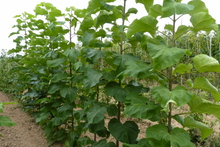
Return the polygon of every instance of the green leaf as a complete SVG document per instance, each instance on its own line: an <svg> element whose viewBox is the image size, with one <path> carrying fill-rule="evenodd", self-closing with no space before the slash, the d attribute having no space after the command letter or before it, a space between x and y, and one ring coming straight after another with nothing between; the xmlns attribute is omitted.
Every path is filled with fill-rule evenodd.
<svg viewBox="0 0 220 147"><path fill-rule="evenodd" d="M92 124L97 123L104 119L105 115L103 114L105 114L107 110L106 107L104 107L97 105L95 105L91 108L90 109L87 114L88 124Z"/></svg>
<svg viewBox="0 0 220 147"><path fill-rule="evenodd" d="M195 147L195 146L190 140L190 136L186 130L178 128L174 128L169 134L168 131L167 127L161 124L158 124L153 126L147 128L146 133L146 137L152 146L166 147L170 146L175 147Z"/></svg>
<svg viewBox="0 0 220 147"><path fill-rule="evenodd" d="M106 36L106 31L103 29L98 30L100 31L95 32L94 37L96 38L100 37L105 38Z"/></svg>
<svg viewBox="0 0 220 147"><path fill-rule="evenodd" d="M180 36L187 33L190 29L190 27L184 25L180 25L177 30L175 34L175 39L179 38Z"/></svg>
<svg viewBox="0 0 220 147"><path fill-rule="evenodd" d="M87 57L93 60L94 61L95 61L105 56L106 53L104 51L96 50L98 49L87 48L89 49L85 49L84 51L86 55L86 57Z"/></svg>
<svg viewBox="0 0 220 147"><path fill-rule="evenodd" d="M76 9L75 8L74 13L77 17L81 18L85 17L86 13L86 9Z"/></svg>
<svg viewBox="0 0 220 147"><path fill-rule="evenodd" d="M73 63L75 63L77 61L77 57L80 55L80 51L74 48L72 49L67 49L64 53L65 56Z"/></svg>
<svg viewBox="0 0 220 147"><path fill-rule="evenodd" d="M98 142L93 144L92 147L116 147L116 146L113 142L109 142L107 143L106 139L103 139Z"/></svg>
<svg viewBox="0 0 220 147"><path fill-rule="evenodd" d="M51 67L55 67L59 66L67 60L64 58L59 58L57 59L51 60L47 60L47 66L53 68Z"/></svg>
<svg viewBox="0 0 220 147"><path fill-rule="evenodd" d="M144 5L147 12L149 12L151 6L153 5L154 1L155 0L136 0L136 3L140 3Z"/></svg>
<svg viewBox="0 0 220 147"><path fill-rule="evenodd" d="M215 19L210 16L212 15L208 15L210 14L203 12L199 12L201 13L197 13L191 16L190 21L192 24L193 25L192 30L195 32L202 31L200 30L206 31L208 32L212 30L216 30L217 32L218 28L218 27L216 23L215 24Z"/></svg>
<svg viewBox="0 0 220 147"><path fill-rule="evenodd" d="M160 118L160 112L162 108L158 105L153 102L149 101L149 99L145 97L141 96L138 95L133 93L129 93L129 94L126 98L126 103L130 103L125 107L124 113L125 115L129 115L131 117L137 118L148 119L152 121L158 121Z"/></svg>
<svg viewBox="0 0 220 147"><path fill-rule="evenodd" d="M0 103L0 113L3 113L4 104L1 102Z"/></svg>
<svg viewBox="0 0 220 147"><path fill-rule="evenodd" d="M71 116L71 113L63 113L63 115L62 116L58 116L54 117L51 119L50 120L51 123L55 126L59 126L63 124L65 120L66 119L67 119L70 114ZM65 117L65 115L66 115L66 116Z"/></svg>
<svg viewBox="0 0 220 147"><path fill-rule="evenodd" d="M154 147L152 146L151 146L149 142L146 138L142 138L142 139L138 141L138 144L129 144L123 143L123 147Z"/></svg>
<svg viewBox="0 0 220 147"><path fill-rule="evenodd" d="M128 28L127 37L129 38L133 35L138 32L147 32L151 34L153 36L155 35L157 28L157 24L158 22L155 17L149 16L145 16L140 19L136 19L130 24Z"/></svg>
<svg viewBox="0 0 220 147"><path fill-rule="evenodd" d="M112 5L110 5L106 3L105 4L105 0L100 0L101 5L107 10L109 11L113 9L115 7Z"/></svg>
<svg viewBox="0 0 220 147"><path fill-rule="evenodd" d="M12 122L10 118L6 116L0 115L0 126L7 126L7 127L16 125L16 123Z"/></svg>
<svg viewBox="0 0 220 147"><path fill-rule="evenodd" d="M87 136L83 137L82 137L77 140L77 145L81 146L82 147L88 146L88 145L92 144L93 140L92 140Z"/></svg>
<svg viewBox="0 0 220 147"><path fill-rule="evenodd" d="M94 26L94 21L92 17L90 16L86 16L82 22L81 21L80 30L76 33L82 35L86 32L83 30L87 30Z"/></svg>
<svg viewBox="0 0 220 147"><path fill-rule="evenodd" d="M162 6L158 4L156 4L150 7L149 15L150 15L156 18L159 16L160 16L163 14L162 10Z"/></svg>
<svg viewBox="0 0 220 147"><path fill-rule="evenodd" d="M92 124L89 125L89 131L92 133L96 134L101 137L107 137L108 138L110 134L110 133L105 126L105 122L104 119L100 121L100 122Z"/></svg>
<svg viewBox="0 0 220 147"><path fill-rule="evenodd" d="M126 67L124 71L121 74L120 72L120 76L122 74L133 77L138 78L140 78L146 74L149 73L150 68L151 70L151 66L149 66L149 65L145 63L140 61L141 60L134 61L136 60L127 59L129 60L125 61L125 67Z"/></svg>
<svg viewBox="0 0 220 147"><path fill-rule="evenodd" d="M171 100L174 100L172 101L176 102L177 106L182 106L186 104L191 100L192 96L192 94L186 90L186 88L182 86L178 86L176 87L171 91L167 88L163 86L158 86L160 87L155 87L152 89L152 93L155 98L156 98L157 102L158 102L162 105L161 106L165 108L166 104Z"/></svg>
<svg viewBox="0 0 220 147"><path fill-rule="evenodd" d="M90 33L86 31L85 31L82 38L83 46L88 46L90 42L93 38L94 33Z"/></svg>
<svg viewBox="0 0 220 147"><path fill-rule="evenodd" d="M76 87L72 87L64 86L64 88L63 86L61 90L60 88L60 95L65 98L67 98L69 102L74 102L75 98L77 94L77 88Z"/></svg>
<svg viewBox="0 0 220 147"><path fill-rule="evenodd" d="M175 14L176 14L180 15L189 13L189 11L193 10L194 6L189 4L180 3L175 1L176 0L164 0L162 9L163 13L162 17L169 17Z"/></svg>
<svg viewBox="0 0 220 147"><path fill-rule="evenodd" d="M173 32L173 25L169 24L166 24L164 28L164 29L169 31L172 32Z"/></svg>
<svg viewBox="0 0 220 147"><path fill-rule="evenodd" d="M112 104L109 104L107 107L107 111L109 116L116 116L118 112L117 109L116 105Z"/></svg>
<svg viewBox="0 0 220 147"><path fill-rule="evenodd" d="M208 13L209 12L204 2L200 0L192 0L194 1L189 1L188 5L189 4L194 6L194 9L189 12L190 15L193 16L191 15L196 14L202 12Z"/></svg>
<svg viewBox="0 0 220 147"><path fill-rule="evenodd" d="M100 0L90 0L88 5L86 15L90 15L95 13L99 10L102 5L100 2Z"/></svg>
<svg viewBox="0 0 220 147"><path fill-rule="evenodd" d="M98 28L99 26L103 26L105 24L110 23L111 24L118 19L118 16L114 13L111 11L110 12L105 10L101 10L99 14L96 19L96 23L95 27Z"/></svg>
<svg viewBox="0 0 220 147"><path fill-rule="evenodd" d="M128 14L133 13L135 14L139 11L135 8L129 8L127 12L126 13Z"/></svg>
<svg viewBox="0 0 220 147"><path fill-rule="evenodd" d="M193 67L192 64L185 64L181 63L177 65L173 71L173 75L176 75L176 73L184 74L185 73L189 73Z"/></svg>
<svg viewBox="0 0 220 147"><path fill-rule="evenodd" d="M191 79L187 79L186 82L187 86L191 88L193 88L194 84L193 86L193 83Z"/></svg>
<svg viewBox="0 0 220 147"><path fill-rule="evenodd" d="M93 69L88 69L85 74L86 77L85 78L83 82L86 88L90 88L97 85L98 84L100 80L103 75L104 74L100 71Z"/></svg>
<svg viewBox="0 0 220 147"><path fill-rule="evenodd" d="M197 71L202 72L200 73L207 72L220 72L220 65L218 61L216 59L205 54L200 54L196 56L193 59L194 65Z"/></svg>
<svg viewBox="0 0 220 147"><path fill-rule="evenodd" d="M219 120L220 118L220 105L214 103L206 100L203 98L199 97L195 95L188 104L190 107L191 112L196 113L203 113L210 114L216 116Z"/></svg>
<svg viewBox="0 0 220 147"><path fill-rule="evenodd" d="M36 123L41 123L39 122L47 120L50 116L49 112L42 112L44 113L39 113L41 114L37 116L36 119Z"/></svg>
<svg viewBox="0 0 220 147"><path fill-rule="evenodd" d="M156 124L158 125L151 126L146 129L146 137L148 141L149 141L152 146L166 147L171 146L170 139L170 134L168 132L166 127L161 124Z"/></svg>
<svg viewBox="0 0 220 147"><path fill-rule="evenodd" d="M219 94L218 89L209 82L208 79L207 79L203 77L197 77L194 82L194 84L193 88L197 89L201 89L205 91L210 92L214 97L215 101L219 101L220 99L220 92Z"/></svg>
<svg viewBox="0 0 220 147"><path fill-rule="evenodd" d="M105 87L105 91L107 94L108 95L113 97L118 101L122 102L122 104L125 100L125 96L126 97L128 93L125 89L120 86L121 85L115 82L109 82Z"/></svg>
<svg viewBox="0 0 220 147"><path fill-rule="evenodd" d="M44 9L42 8L38 5L37 5L34 10L34 11L36 14L37 15L47 15L49 13Z"/></svg>
<svg viewBox="0 0 220 147"><path fill-rule="evenodd" d="M185 49L175 48L177 47L170 48L165 45L157 45L150 43L148 43L148 50L151 57L152 55L153 61L153 65L155 70L161 70L171 66L177 63L187 52L187 50Z"/></svg>
<svg viewBox="0 0 220 147"><path fill-rule="evenodd" d="M140 132L136 123L132 121L126 121L123 125L118 119L112 118L114 119L111 119L108 125L108 128L113 137L122 142L126 143L133 144L135 143L138 136L139 131Z"/></svg>
<svg viewBox="0 0 220 147"><path fill-rule="evenodd" d="M50 86L48 93L49 94L53 94L58 91L60 90L61 86L58 84L52 84L54 85Z"/></svg>
<svg viewBox="0 0 220 147"><path fill-rule="evenodd" d="M198 128L201 132L202 140L203 140L212 134L213 130L214 129L210 128L203 123L198 121L197 121L190 116L187 116L184 120L184 127L193 127Z"/></svg>
<svg viewBox="0 0 220 147"><path fill-rule="evenodd" d="M57 109L59 113L64 113L68 111L70 111L72 113L73 108L74 110L74 106L73 105L69 103L66 103L64 104Z"/></svg>
<svg viewBox="0 0 220 147"><path fill-rule="evenodd" d="M51 82L56 83L61 81L62 80L67 80L65 79L69 76L68 75L67 73L58 73L54 74L51 80Z"/></svg>

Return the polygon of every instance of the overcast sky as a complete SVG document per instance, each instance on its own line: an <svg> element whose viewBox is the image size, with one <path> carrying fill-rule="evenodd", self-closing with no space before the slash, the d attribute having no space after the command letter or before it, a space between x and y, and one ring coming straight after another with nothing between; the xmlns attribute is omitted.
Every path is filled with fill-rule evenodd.
<svg viewBox="0 0 220 147"><path fill-rule="evenodd" d="M33 11L36 5L43 1L44 2L49 2L53 4L54 6L63 11L64 11L66 7L74 6L75 7L80 9L82 8L86 8L89 0L6 0L3 2L1 2L0 9L0 18L1 22L0 29L0 52L2 48L3 49L9 49L15 47L14 43L12 42L12 38L8 38L8 36L12 31L12 26L16 24L16 19L12 18L16 15L22 14L23 12L34 13ZM217 23L220 24L220 11L219 7L220 5L220 1L218 0L203 0L208 8L211 15L215 18ZM134 19L138 17L140 18L143 14L145 12L143 6L135 3L135 0L127 0L128 8L130 7L134 7L138 8L139 11L138 15L134 15ZM117 0L116 4L123 4L123 0ZM155 3L160 3L164 0L155 0ZM182 2L186 3L190 0L182 0ZM163 22L166 23L170 23L168 22Z"/></svg>

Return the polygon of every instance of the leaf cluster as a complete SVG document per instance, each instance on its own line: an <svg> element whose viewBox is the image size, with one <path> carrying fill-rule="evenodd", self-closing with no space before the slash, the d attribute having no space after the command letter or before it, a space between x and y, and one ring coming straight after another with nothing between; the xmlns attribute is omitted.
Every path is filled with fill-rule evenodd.
<svg viewBox="0 0 220 147"><path fill-rule="evenodd" d="M187 86L180 84L173 86L175 78L186 74L210 72L219 72L219 63L215 58L202 54L191 57L190 48L183 49L176 45L177 40L189 31L195 32L216 30L215 20L209 15L204 3L199 0L194 0L186 4L173 0L164 0L162 5L154 4L153 0L146 1L136 0L137 3L143 4L148 15L133 21L128 27L124 22L132 15L138 13L136 8L125 9L126 5L122 6L111 5L116 0L90 0L87 9L67 8L65 14L49 3L39 3L34 10L35 14L24 13L16 16L17 23L14 27L19 29L9 35L18 37L13 41L17 44L15 49L10 50L9 53L21 53L21 56L16 56L13 61L17 63L13 70L18 74L16 86L22 94L19 98L25 110L31 113L44 130L50 145L58 141L63 143L65 147L72 146L105 146L118 147L120 141L125 147L180 146L195 146L191 143L189 134L184 128L196 127L201 131L202 139L207 138L213 130L201 122L196 121L193 117L181 114L173 114L173 109L188 105L189 109L184 114L200 113L213 115L219 118L220 107L216 102L219 101L219 92L204 76L186 81ZM135 119L154 121L158 124L146 128L146 137L138 139L139 127L135 121L121 121L122 116L131 117ZM166 25L165 29L169 31L170 36L163 33L170 40L166 42L166 38L158 33L158 23L161 18L170 18L172 25ZM190 15L193 27L182 25L177 28L176 23L182 15ZM211 93L216 103L196 95L192 89L200 89ZM174 119L183 127L172 127L171 120ZM111 136L117 140L116 144L107 140ZM94 140L88 136L84 137L89 132L94 134ZM183 58L187 58L190 63L184 62ZM73 41L76 36L78 42ZM98 140L97 136L104 138ZM117 23L122 19L122 24Z"/></svg>

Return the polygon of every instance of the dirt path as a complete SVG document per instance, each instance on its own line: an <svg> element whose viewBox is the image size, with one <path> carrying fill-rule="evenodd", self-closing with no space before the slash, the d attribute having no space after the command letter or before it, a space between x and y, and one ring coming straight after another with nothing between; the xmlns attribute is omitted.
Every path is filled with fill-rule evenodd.
<svg viewBox="0 0 220 147"><path fill-rule="evenodd" d="M47 147L47 142L45 136L44 138L44 133L42 129L37 125L35 123L32 117L26 113L22 111L21 106L20 108L17 104L14 104L10 105L6 105L4 109L2 110L5 112L0 114L10 117L12 121L16 122L17 124L16 126L8 127L0 127L0 132L3 136L4 137L0 137L0 147ZM9 102L11 101L4 93L0 92L0 102ZM61 147L61 145L54 145L51 147Z"/></svg>

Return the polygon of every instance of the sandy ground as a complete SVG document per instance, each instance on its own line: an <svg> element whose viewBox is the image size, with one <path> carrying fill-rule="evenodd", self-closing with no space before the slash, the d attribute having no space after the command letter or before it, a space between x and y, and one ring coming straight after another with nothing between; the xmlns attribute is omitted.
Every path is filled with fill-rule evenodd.
<svg viewBox="0 0 220 147"><path fill-rule="evenodd" d="M47 142L45 136L44 138L44 133L42 129L35 123L32 117L23 111L19 105L15 104L9 104L11 105L6 105L4 109L3 108L4 113L1 113L1 115L5 115L11 118L12 121L17 123L17 126L7 127L0 126L0 132L3 136L4 137L0 137L0 147L47 147ZM0 92L0 102L9 102L11 101L4 93ZM54 145L51 147L61 147L61 145Z"/></svg>

